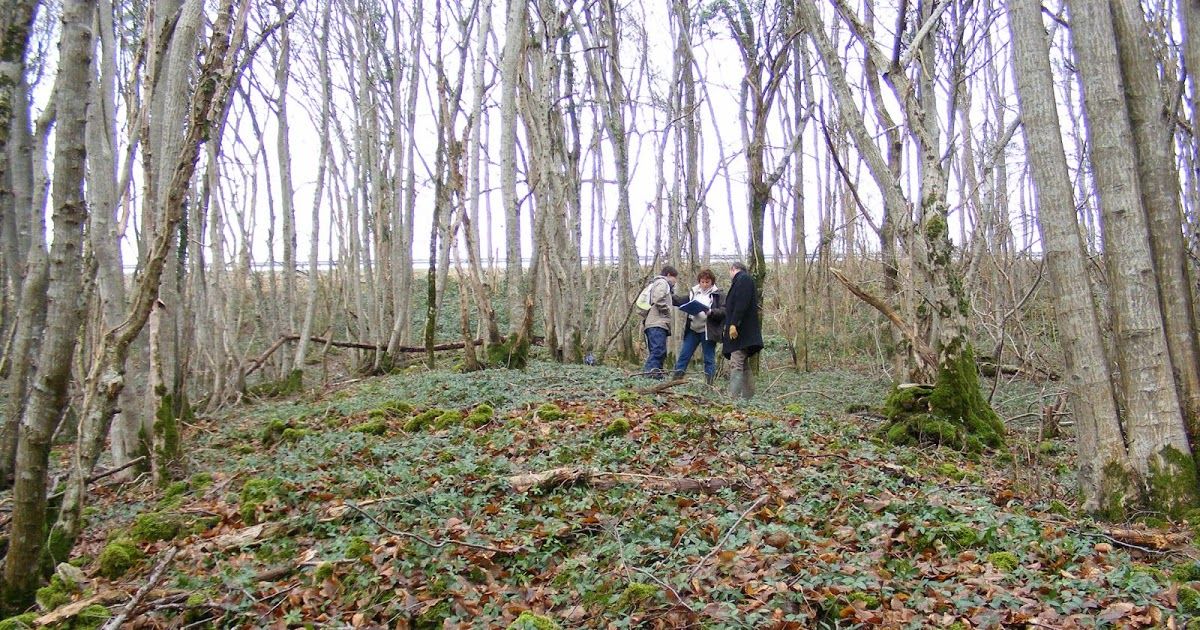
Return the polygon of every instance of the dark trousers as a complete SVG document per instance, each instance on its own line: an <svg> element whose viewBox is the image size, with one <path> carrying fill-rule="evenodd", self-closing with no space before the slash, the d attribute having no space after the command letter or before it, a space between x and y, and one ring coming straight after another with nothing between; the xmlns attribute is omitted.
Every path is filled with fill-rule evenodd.
<svg viewBox="0 0 1200 630"><path fill-rule="evenodd" d="M717 341L706 340L705 333L693 331L689 326L685 331L679 356L674 367L674 372L680 374L684 373L697 347L702 348L705 375L712 378L716 373L716 362L715 358Z"/></svg>
<svg viewBox="0 0 1200 630"><path fill-rule="evenodd" d="M648 349L648 355L643 372L654 378L663 378L663 366L667 351L667 344L668 330L657 327L651 327L644 331Z"/></svg>

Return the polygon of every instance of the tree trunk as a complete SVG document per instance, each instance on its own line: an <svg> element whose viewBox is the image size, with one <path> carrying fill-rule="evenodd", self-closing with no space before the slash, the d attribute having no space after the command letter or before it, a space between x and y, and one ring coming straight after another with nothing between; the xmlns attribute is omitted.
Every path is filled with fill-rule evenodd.
<svg viewBox="0 0 1200 630"><path fill-rule="evenodd" d="M52 192L54 237L51 248L46 327L28 401L22 413L17 451L10 540L4 567L2 605L9 611L21 610L31 602L40 578L41 556L46 538L47 471L50 441L66 409L71 364L81 318L82 259L83 227L87 213L84 191L86 117L90 85L93 3L82 0L65 0L63 10L59 68L55 86L57 114ZM51 559L65 560L64 549L50 548Z"/></svg>
<svg viewBox="0 0 1200 630"><path fill-rule="evenodd" d="M105 332L93 364L82 385L83 395L79 435L59 514L50 535L52 549L62 556L71 549L81 529L87 479L94 469L116 408L116 401L125 385L125 368L131 344L145 326L156 303L171 244L178 232L178 224L183 218L183 203L196 168L201 143L212 133L218 140L226 102L236 71L233 58L240 47L250 0L242 0L235 13L230 0L223 0L212 28L212 33L192 95L185 135L164 195L153 241L146 253L145 264L132 289L128 313L120 325ZM189 0L190 10L200 12L202 2Z"/></svg>
<svg viewBox="0 0 1200 630"><path fill-rule="evenodd" d="M1179 181L1172 141L1173 113L1166 109L1163 98L1164 88L1160 81L1141 5L1135 0L1110 0L1130 122L1135 143L1137 173L1147 222L1167 344L1189 437L1193 444L1200 436L1200 354L1197 349L1190 277L1181 227L1183 220L1179 199Z"/></svg>
<svg viewBox="0 0 1200 630"><path fill-rule="evenodd" d="M1076 419L1080 486L1084 509L1114 519L1123 518L1126 501L1136 497L1137 488L1128 483L1129 464L1120 430L1118 412L1086 262L1058 120L1047 37L1038 0L1009 0L1008 7L1014 66L1026 149L1038 195L1038 221L1055 298L1055 307L1073 409Z"/></svg>
<svg viewBox="0 0 1200 630"><path fill-rule="evenodd" d="M1108 3L1082 2L1072 5L1072 39L1084 93L1092 170L1101 206L1105 260L1108 273L1115 343L1126 415L1125 431L1132 465L1143 480L1152 508L1174 515L1196 503L1196 474L1172 373L1148 231L1138 178L1137 161L1118 60L1117 42Z"/></svg>

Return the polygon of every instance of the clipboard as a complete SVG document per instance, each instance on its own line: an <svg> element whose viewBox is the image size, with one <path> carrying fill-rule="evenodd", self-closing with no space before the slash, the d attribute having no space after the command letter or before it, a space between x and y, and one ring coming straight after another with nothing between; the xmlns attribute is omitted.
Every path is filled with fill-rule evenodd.
<svg viewBox="0 0 1200 630"><path fill-rule="evenodd" d="M710 310L709 306L701 302L695 300L691 300L678 307L681 311L693 316Z"/></svg>

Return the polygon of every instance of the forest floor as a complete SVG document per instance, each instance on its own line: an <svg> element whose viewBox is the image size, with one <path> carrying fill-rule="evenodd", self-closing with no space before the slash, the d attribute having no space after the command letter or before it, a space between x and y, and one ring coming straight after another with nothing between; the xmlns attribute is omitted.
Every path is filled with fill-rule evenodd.
<svg viewBox="0 0 1200 630"><path fill-rule="evenodd" d="M128 594L144 591L127 627L657 628L1200 627L1200 564L1186 524L1100 524L1078 516L1072 495L1073 444L1039 436L1041 405L1051 384L1004 382L993 401L1011 426L1007 449L978 456L937 448L893 447L876 439L880 419L872 413L889 389L878 377L846 371L807 373L775 369L759 375L757 398L733 405L693 371L689 382L658 393L643 393L653 383L620 369L535 362L525 371L490 370L467 374L411 368L404 374L345 382L282 400L248 403L220 417L200 419L185 432L189 475L169 488L97 484L84 541L75 550L89 589L73 599L102 601L119 613Z"/></svg>

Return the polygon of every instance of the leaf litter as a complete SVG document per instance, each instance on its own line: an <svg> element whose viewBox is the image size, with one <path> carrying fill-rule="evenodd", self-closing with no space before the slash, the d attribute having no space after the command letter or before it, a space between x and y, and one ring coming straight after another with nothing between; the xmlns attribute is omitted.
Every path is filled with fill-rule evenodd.
<svg viewBox="0 0 1200 630"><path fill-rule="evenodd" d="M1128 528L1171 543L1158 550L1129 543L1071 511L1069 447L1050 459L1035 445L977 458L951 451L887 446L873 438L874 423L845 411L858 400L876 400L880 384L848 373L772 385L771 390L815 392L800 404L761 395L756 403L735 405L696 383L652 395L636 394L637 381L609 368L533 363L527 372L415 372L369 380L288 402L256 406L200 421L189 468L209 475L210 485L194 483L166 509L189 519L175 540L140 543L148 559L109 586L132 593L144 583L157 553L177 545L181 555L126 623L131 627L287 627L300 626L428 628L527 627L537 617L563 628L1184 627L1200 612L1200 570L1187 530ZM164 508L163 490L99 488L93 519L77 552L85 561L126 530L135 515ZM455 413L444 427L405 421L434 408ZM298 430L295 440L260 441L272 420ZM483 403L496 411L479 427L458 422ZM353 430L370 418L385 424L379 435Z"/></svg>

